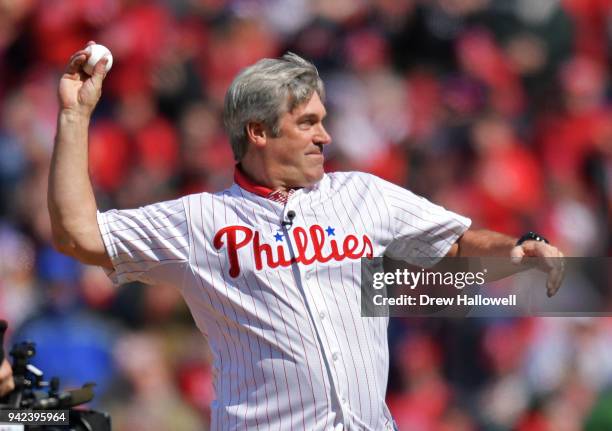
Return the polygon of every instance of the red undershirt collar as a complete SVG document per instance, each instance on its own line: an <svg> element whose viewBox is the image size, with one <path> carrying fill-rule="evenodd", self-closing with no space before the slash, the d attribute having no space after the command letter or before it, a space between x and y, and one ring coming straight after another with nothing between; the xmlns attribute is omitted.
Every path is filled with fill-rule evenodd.
<svg viewBox="0 0 612 431"><path fill-rule="evenodd" d="M268 187L256 183L245 174L239 165L236 165L234 173L234 182L243 189L249 192L257 195L277 202L286 203L290 196L298 189L291 189L287 192L279 190L275 191Z"/></svg>
<svg viewBox="0 0 612 431"><path fill-rule="evenodd" d="M241 165L236 165L234 173L234 181L242 188L252 193L263 197L267 197L275 191L263 185L259 185L250 179L243 171L240 166Z"/></svg>

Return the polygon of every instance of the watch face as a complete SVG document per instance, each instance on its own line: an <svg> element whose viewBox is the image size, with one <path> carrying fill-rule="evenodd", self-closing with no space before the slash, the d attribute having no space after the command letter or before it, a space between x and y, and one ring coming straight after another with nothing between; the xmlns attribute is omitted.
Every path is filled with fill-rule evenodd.
<svg viewBox="0 0 612 431"><path fill-rule="evenodd" d="M548 240L541 235L532 231L531 231L520 237L521 238L517 241L517 245L521 245L523 242L531 240L538 241L542 241L549 244Z"/></svg>

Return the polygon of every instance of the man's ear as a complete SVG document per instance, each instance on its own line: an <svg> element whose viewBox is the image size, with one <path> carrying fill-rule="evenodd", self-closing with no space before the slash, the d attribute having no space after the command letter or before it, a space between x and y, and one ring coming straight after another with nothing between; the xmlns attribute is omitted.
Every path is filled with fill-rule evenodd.
<svg viewBox="0 0 612 431"><path fill-rule="evenodd" d="M249 142L257 147L264 147L267 141L267 132L266 128L263 123L257 122L249 122L246 127L246 131L247 137Z"/></svg>

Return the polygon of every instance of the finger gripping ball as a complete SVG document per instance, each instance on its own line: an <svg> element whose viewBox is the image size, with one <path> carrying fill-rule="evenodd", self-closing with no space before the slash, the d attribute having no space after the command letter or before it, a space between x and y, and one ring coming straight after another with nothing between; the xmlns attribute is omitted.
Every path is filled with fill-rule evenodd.
<svg viewBox="0 0 612 431"><path fill-rule="evenodd" d="M88 54L87 62L84 64L83 69L87 74L92 75L94 67L103 57L107 57L108 61L105 68L106 73L111 69L113 62L113 58L111 53L109 49L102 45L94 44L87 47Z"/></svg>

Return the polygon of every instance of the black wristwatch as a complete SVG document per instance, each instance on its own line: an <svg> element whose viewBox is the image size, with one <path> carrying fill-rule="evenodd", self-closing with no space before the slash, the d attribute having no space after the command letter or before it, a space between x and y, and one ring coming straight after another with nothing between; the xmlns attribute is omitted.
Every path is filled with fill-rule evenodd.
<svg viewBox="0 0 612 431"><path fill-rule="evenodd" d="M516 244L516 246L518 246L525 242L530 240L537 241L541 241L546 243L549 244L549 242L546 238L536 232L530 231L523 235L519 238Z"/></svg>

